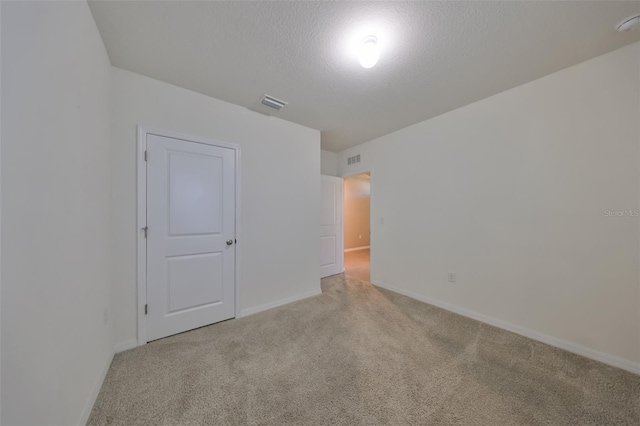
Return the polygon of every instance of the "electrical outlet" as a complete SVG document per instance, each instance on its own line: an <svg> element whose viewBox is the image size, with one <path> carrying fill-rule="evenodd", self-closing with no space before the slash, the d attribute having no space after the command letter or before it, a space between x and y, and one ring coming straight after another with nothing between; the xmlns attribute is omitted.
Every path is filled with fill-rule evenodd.
<svg viewBox="0 0 640 426"><path fill-rule="evenodd" d="M448 275L448 282L453 283L457 282L456 281L456 274L451 272L449 272Z"/></svg>
<svg viewBox="0 0 640 426"><path fill-rule="evenodd" d="M362 239L362 235L359 235L359 239Z"/></svg>
<svg viewBox="0 0 640 426"><path fill-rule="evenodd" d="M103 312L103 319L104 325L106 325L108 324L109 310L108 308L105 308Z"/></svg>

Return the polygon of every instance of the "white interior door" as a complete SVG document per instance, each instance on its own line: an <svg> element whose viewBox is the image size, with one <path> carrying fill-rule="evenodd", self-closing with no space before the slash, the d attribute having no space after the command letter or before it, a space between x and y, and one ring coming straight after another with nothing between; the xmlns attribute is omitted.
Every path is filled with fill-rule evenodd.
<svg viewBox="0 0 640 426"><path fill-rule="evenodd" d="M235 151L231 149L148 134L147 139L147 332L147 341L153 340L231 318L235 316Z"/></svg>
<svg viewBox="0 0 640 426"><path fill-rule="evenodd" d="M341 178L323 175L321 178L321 208L320 241L321 250L320 261L320 266L321 278L332 275L338 274L344 272L344 262L342 226L343 192L343 181Z"/></svg>

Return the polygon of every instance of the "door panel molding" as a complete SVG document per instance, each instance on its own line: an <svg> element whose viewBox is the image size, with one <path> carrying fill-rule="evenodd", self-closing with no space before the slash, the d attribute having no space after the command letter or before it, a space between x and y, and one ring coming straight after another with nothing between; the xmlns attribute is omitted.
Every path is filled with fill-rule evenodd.
<svg viewBox="0 0 640 426"><path fill-rule="evenodd" d="M145 156L147 149L147 136L153 135L190 142L230 149L234 150L235 172L235 236L236 242L235 251L235 313L238 318L241 312L241 293L242 278L241 274L242 244L241 207L241 151L239 145L218 140L140 125L138 125L137 130L137 218L137 301L137 346L147 344L147 329L145 308L147 304L147 246L146 242L147 216L147 164Z"/></svg>

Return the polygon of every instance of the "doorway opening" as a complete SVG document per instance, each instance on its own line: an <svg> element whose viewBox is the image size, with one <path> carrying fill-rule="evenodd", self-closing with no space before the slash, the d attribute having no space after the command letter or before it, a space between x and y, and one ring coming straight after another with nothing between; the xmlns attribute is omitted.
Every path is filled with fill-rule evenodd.
<svg viewBox="0 0 640 426"><path fill-rule="evenodd" d="M369 172L344 178L344 262L345 274L363 281L370 282L370 254L371 242L370 219L371 178Z"/></svg>

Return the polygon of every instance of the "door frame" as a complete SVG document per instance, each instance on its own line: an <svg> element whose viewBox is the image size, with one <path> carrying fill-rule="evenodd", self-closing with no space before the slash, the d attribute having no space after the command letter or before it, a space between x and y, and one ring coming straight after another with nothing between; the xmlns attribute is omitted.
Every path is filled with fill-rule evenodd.
<svg viewBox="0 0 640 426"><path fill-rule="evenodd" d="M235 237L236 241L235 248L235 295L234 317L238 317L240 312L241 276L240 268L241 262L241 245L237 245L237 240L243 242L241 232L241 194L240 169L241 151L239 145L221 141L177 132L138 125L137 130L137 253L137 346L147 345L147 327L145 309L147 302L147 247L144 229L147 225L147 163L145 157L145 153L147 149L147 135L154 135L189 142L215 146L234 150L235 168Z"/></svg>
<svg viewBox="0 0 640 426"><path fill-rule="evenodd" d="M343 181L343 198L344 196L344 183L346 178L363 174L369 174L370 178L370 206L369 210L370 232L370 258L369 263L370 271L370 282L373 282L373 257L374 245L373 243L375 234L373 230L373 205L374 195L373 186L374 188L373 179L373 166L367 169L356 171L351 171L341 174L341 177ZM344 202L343 200L342 234L344 240ZM342 263L344 269L344 243L343 245L342 257L343 257Z"/></svg>

